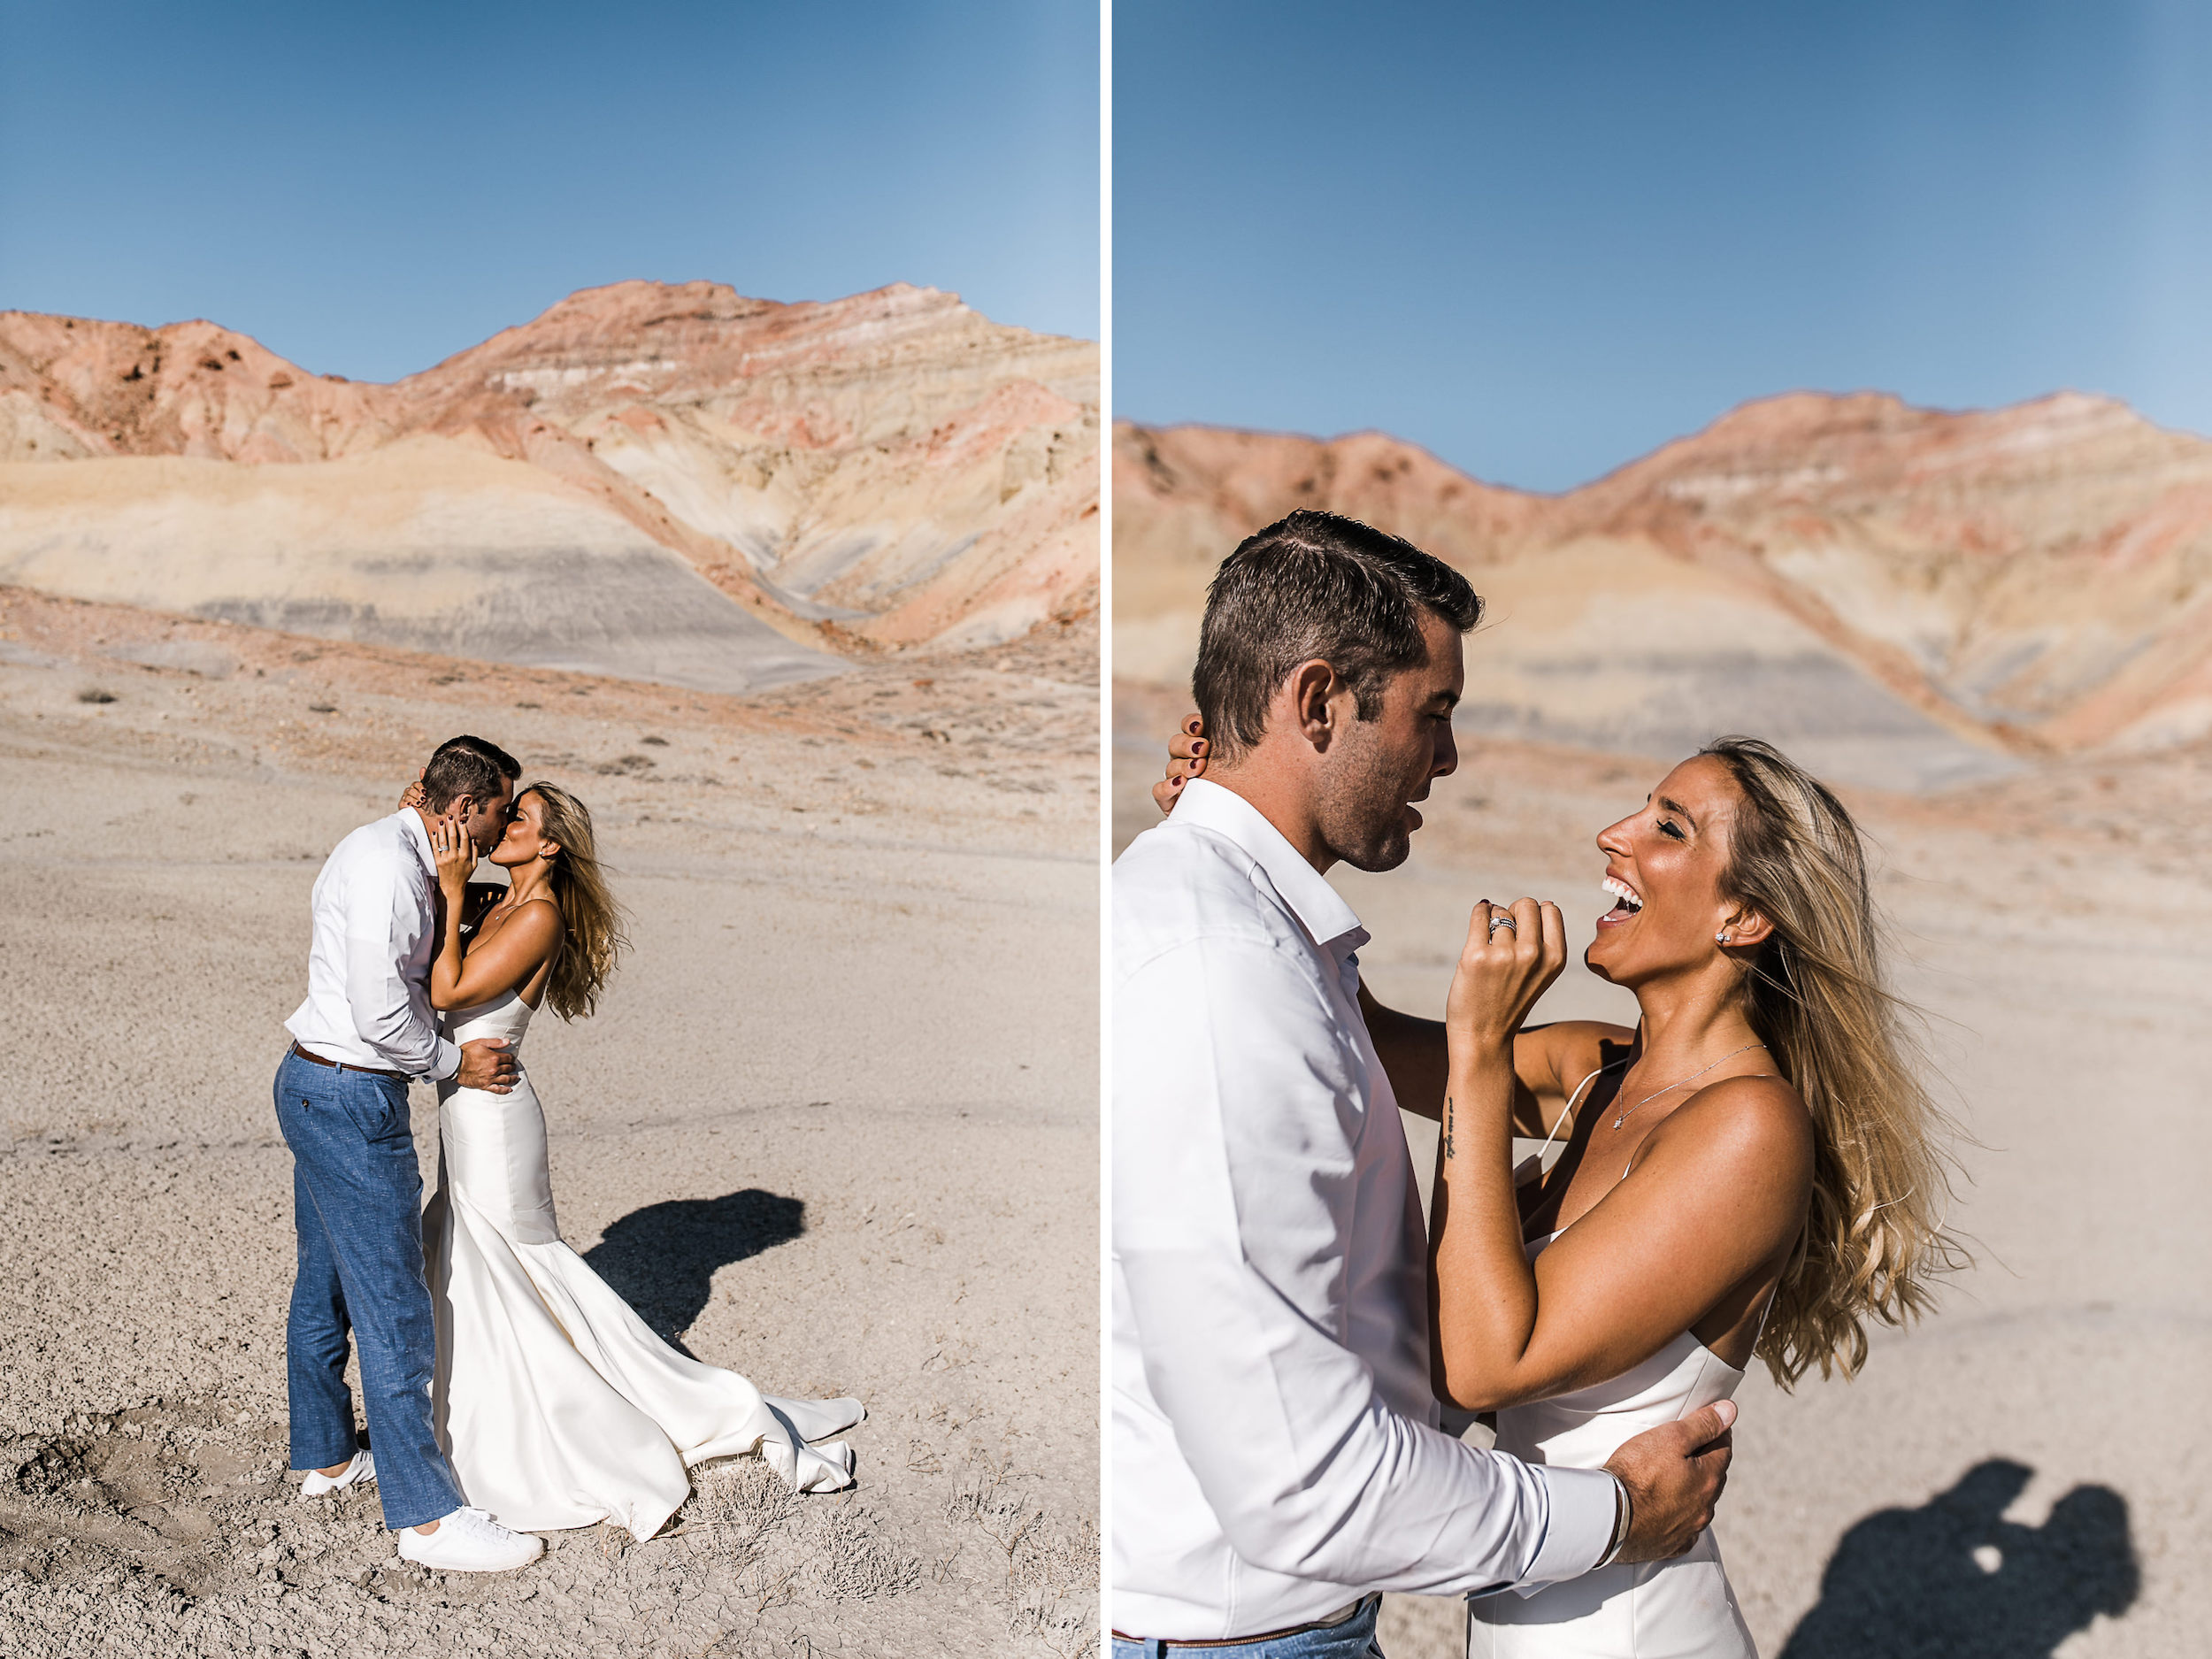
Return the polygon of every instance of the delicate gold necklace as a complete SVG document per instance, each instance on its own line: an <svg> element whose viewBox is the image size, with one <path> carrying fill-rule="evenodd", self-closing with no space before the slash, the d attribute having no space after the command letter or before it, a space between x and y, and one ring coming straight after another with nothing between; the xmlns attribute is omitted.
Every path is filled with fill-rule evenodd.
<svg viewBox="0 0 2212 1659"><path fill-rule="evenodd" d="M1627 1118L1644 1104L1663 1094L1678 1089L1710 1071L1726 1060L1752 1048L1764 1047L1763 1043L1755 1041L1721 1056L1714 1062L1675 1083L1646 1096L1621 1110L1613 1119L1611 1128L1619 1130Z"/></svg>

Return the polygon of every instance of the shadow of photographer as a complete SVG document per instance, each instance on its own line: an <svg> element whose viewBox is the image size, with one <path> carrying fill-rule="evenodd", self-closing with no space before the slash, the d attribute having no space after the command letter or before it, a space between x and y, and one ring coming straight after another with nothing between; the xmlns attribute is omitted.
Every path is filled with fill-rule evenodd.
<svg viewBox="0 0 2212 1659"><path fill-rule="evenodd" d="M2060 1499L2039 1528L2004 1521L2002 1513L2024 1491L2034 1471L2010 1460L1992 1459L1969 1471L1954 1486L1917 1509L1890 1509L1870 1515L1846 1532L1823 1577L1822 1599L1797 1625L1778 1659L2047 1659L2062 1641L2100 1614L2118 1615L2137 1599L2139 1578L2125 1499L2104 1486L2078 1486Z"/></svg>
<svg viewBox="0 0 2212 1659"><path fill-rule="evenodd" d="M746 1189L716 1198L665 1201L641 1208L615 1221L582 1259L662 1338L688 1355L680 1339L707 1307L715 1271L796 1239L804 1230L804 1202L759 1189Z"/></svg>

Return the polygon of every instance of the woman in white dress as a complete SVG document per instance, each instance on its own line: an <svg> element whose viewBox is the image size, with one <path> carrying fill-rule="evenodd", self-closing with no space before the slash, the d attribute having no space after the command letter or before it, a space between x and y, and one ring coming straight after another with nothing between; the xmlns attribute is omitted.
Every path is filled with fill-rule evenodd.
<svg viewBox="0 0 2212 1659"><path fill-rule="evenodd" d="M1634 1434L1732 1394L1755 1354L1786 1389L1812 1366L1852 1375L1867 1356L1867 1322L1905 1323L1929 1305L1931 1278L1963 1259L1939 1217L1947 1187L1944 1121L1917 1076L1904 1031L1911 1012L1885 987L1860 833L1834 794L1767 743L1732 737L1671 771L1640 811L1603 831L1604 887L1616 899L1583 958L1595 974L1637 995L1636 1028L1580 1021L1525 1027L1525 1013L1565 964L1559 910L1532 900L1476 906L1441 1026L1361 1000L1401 1106L1441 1119L1432 1222L1432 1360L1439 1395L1494 1417L1499 1448L1532 1463L1595 1469ZM1684 1557L1609 1567L1526 1596L1509 1593L1470 1602L1470 1659L1755 1659L1710 1530ZM1156 799L1168 810L1183 780L1203 771L1203 728L1187 721Z"/></svg>
<svg viewBox="0 0 2212 1659"><path fill-rule="evenodd" d="M692 1359L665 1344L560 1238L550 1190L544 1116L525 1069L506 1095L440 1084L441 1179L423 1217L425 1257L436 1315L435 1427L467 1501L516 1531L563 1530L610 1520L641 1540L656 1533L689 1494L688 1468L714 1457L758 1453L802 1491L850 1486L852 1454L841 1441L814 1444L863 1419L860 1402L767 1399L742 1377ZM430 990L453 1041L505 1036L518 1050L534 1011L546 1003L565 1019L589 1015L626 941L599 865L589 812L565 789L541 781L518 793L505 837L488 856L509 874L509 886L469 884L476 853L456 825L433 829L444 915Z"/></svg>
<svg viewBox="0 0 2212 1659"><path fill-rule="evenodd" d="M1857 826L1833 794L1766 743L1728 738L1673 769L1640 811L1600 834L1614 899L1583 959L1598 976L1636 993L1637 1029L1578 1021L1517 1031L1497 994L1518 979L1540 993L1564 964L1558 910L1524 899L1508 911L1478 905L1446 1014L1447 1058L1431 1245L1439 1391L1469 1409L1495 1410L1499 1447L1532 1462L1595 1468L1633 1433L1732 1394L1755 1354L1786 1388L1813 1365L1852 1374L1866 1357L1868 1320L1903 1323L1927 1305L1929 1278L1957 1259L1937 1214L1947 1187L1938 1114L1906 1050L1899 1004L1886 988ZM1609 1568L1526 1598L1510 1594L1471 1602L1469 1654L1481 1659L1620 1655L1624 1659L1751 1659L1755 1653L1709 1530L1685 1557ZM1539 1151L1517 1192L1512 1140L1549 1118L1552 1135L1571 1123L1564 1155L1547 1175Z"/></svg>

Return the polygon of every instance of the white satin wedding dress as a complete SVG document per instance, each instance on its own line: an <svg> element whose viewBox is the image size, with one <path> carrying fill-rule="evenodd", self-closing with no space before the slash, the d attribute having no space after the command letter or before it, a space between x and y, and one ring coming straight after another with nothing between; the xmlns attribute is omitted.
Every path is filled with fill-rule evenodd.
<svg viewBox="0 0 2212 1659"><path fill-rule="evenodd" d="M1610 1566L1524 1597L1510 1591L1470 1601L1468 1659L1758 1659L1731 1587L1710 1527L1686 1555L1665 1562ZM1555 1398L1498 1411L1496 1447L1532 1464L1599 1469L1627 1439L1732 1395L1744 1377L1686 1332L1645 1362L1618 1378ZM1532 1261L1559 1234L1555 1233L1527 1246Z"/></svg>
<svg viewBox="0 0 2212 1659"><path fill-rule="evenodd" d="M654 1536L690 1492L688 1467L716 1457L759 1453L800 1491L833 1490L852 1484L852 1453L841 1441L810 1445L861 1421L865 1410L858 1400L798 1401L766 1398L745 1378L689 1358L669 1347L560 1239L550 1190L543 1113L526 1072L504 1096L442 1082L440 1183L423 1218L426 1263L436 1315L435 1427L467 1501L515 1531L561 1530L611 1520L641 1540ZM533 1010L514 993L446 1016L451 1041L503 1036L518 1050Z"/></svg>

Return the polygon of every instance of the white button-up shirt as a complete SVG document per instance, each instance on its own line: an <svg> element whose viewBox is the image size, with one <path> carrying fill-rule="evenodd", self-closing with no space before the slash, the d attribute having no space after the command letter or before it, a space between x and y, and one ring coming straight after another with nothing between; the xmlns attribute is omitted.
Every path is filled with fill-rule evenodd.
<svg viewBox="0 0 2212 1659"><path fill-rule="evenodd" d="M1441 1433L1430 1372L1425 1242L1414 1173L1391 1087L1358 1010L1356 950L1369 937L1348 905L1258 810L1233 791L1201 779L1186 787L1171 819L1137 838L1114 865L1110 1613L1114 1628L1139 1638L1216 1640L1258 1634L1328 1617L1367 1592L1480 1593L1571 1578L1594 1567L1610 1545L1616 1486L1604 1472L1534 1468Z"/></svg>
<svg viewBox="0 0 2212 1659"><path fill-rule="evenodd" d="M312 930L307 998L287 1023L287 1029L303 1047L325 1058L348 1064L440 1080L453 1075L460 1064L460 1048L439 1033L428 992L429 970L435 953L435 864L426 828L418 811L404 809L350 833L329 856L311 890Z"/></svg>

